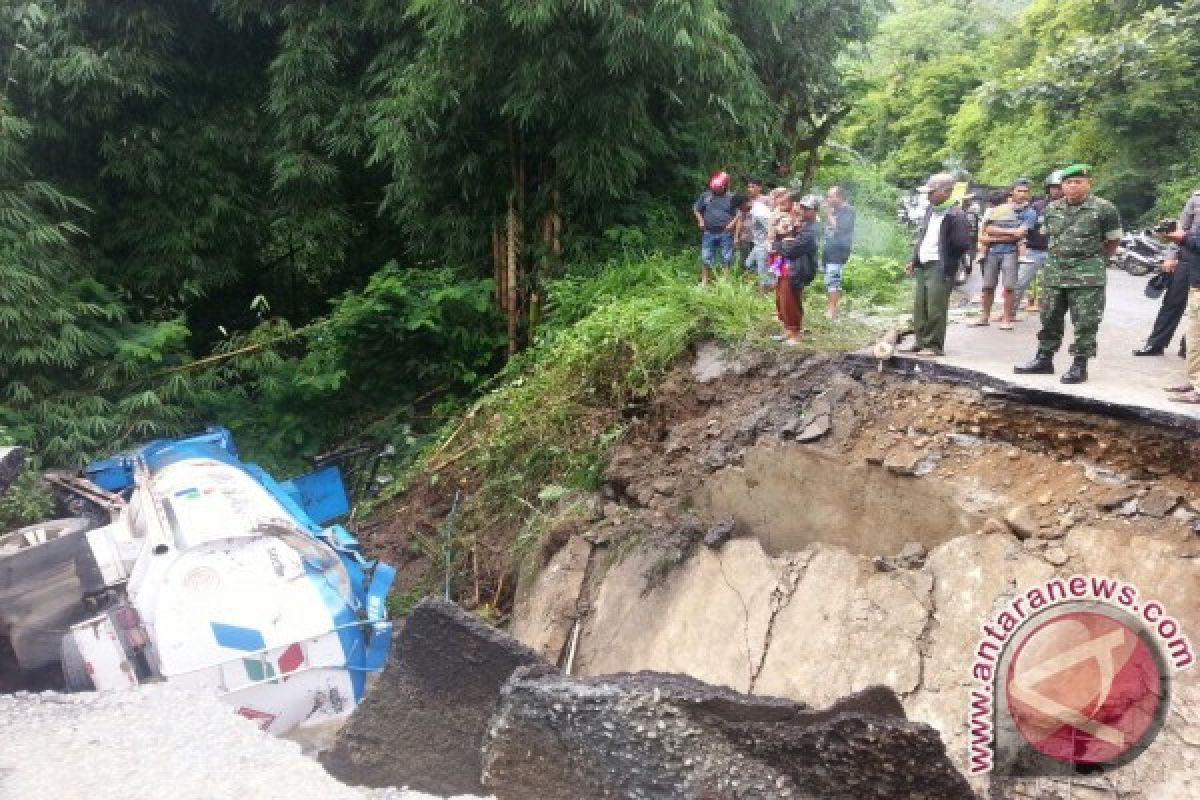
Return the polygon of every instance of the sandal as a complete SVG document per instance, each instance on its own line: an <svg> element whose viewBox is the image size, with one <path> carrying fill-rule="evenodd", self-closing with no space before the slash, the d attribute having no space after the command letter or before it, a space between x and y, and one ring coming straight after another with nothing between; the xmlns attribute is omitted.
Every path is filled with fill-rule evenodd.
<svg viewBox="0 0 1200 800"><path fill-rule="evenodd" d="M1164 387L1164 391L1170 393L1186 393L1194 391L1194 387L1190 383L1185 385L1181 385Z"/></svg>
<svg viewBox="0 0 1200 800"><path fill-rule="evenodd" d="M1012 322L1002 322L997 325L998 329L1003 330L1010 331L1014 329L1014 326Z"/></svg>
<svg viewBox="0 0 1200 800"><path fill-rule="evenodd" d="M977 320L968 324L969 327L985 327L990 326L990 322L986 320Z"/></svg>

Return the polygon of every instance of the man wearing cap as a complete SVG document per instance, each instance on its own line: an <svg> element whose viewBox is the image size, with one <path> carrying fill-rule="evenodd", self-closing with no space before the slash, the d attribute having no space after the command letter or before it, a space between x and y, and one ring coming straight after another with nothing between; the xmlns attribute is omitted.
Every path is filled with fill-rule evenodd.
<svg viewBox="0 0 1200 800"><path fill-rule="evenodd" d="M1121 224L1117 208L1107 201L1091 195L1090 167L1077 163L1062 170L1063 198L1048 205L1045 214L1044 229L1049 239L1049 255L1043 270L1043 294L1037 354L1031 362L1014 367L1016 374L1054 374L1053 358L1061 346L1064 335L1066 315L1069 309L1075 331L1075 340L1070 350L1075 360L1060 380L1068 385L1087 381L1087 361L1097 355L1096 337L1105 306L1106 268L1108 260L1115 252L1121 237Z"/></svg>
<svg viewBox="0 0 1200 800"><path fill-rule="evenodd" d="M1044 184L1046 196L1033 201L1030 206L1036 214L1037 224L1026 236L1026 259L1020 263L1014 307L1019 312L1025 293L1047 259L1049 241L1043 228L1045 210L1049 203L1062 198L1061 171L1056 170L1047 177Z"/></svg>
<svg viewBox="0 0 1200 800"><path fill-rule="evenodd" d="M944 354L949 299L960 260L972 243L972 231L965 214L952 197L955 180L949 173L939 173L931 176L918 191L928 193L928 206L919 230L912 257L905 271L915 279L913 319L915 336L913 345L900 350L922 356L940 356Z"/></svg>
<svg viewBox="0 0 1200 800"><path fill-rule="evenodd" d="M738 210L728 189L730 179L727 173L720 171L711 176L708 190L699 197L693 207L694 216L702 233L702 283L708 283L711 278L711 270L719 251L722 264L729 267L732 263L734 251L733 232L738 215Z"/></svg>
<svg viewBox="0 0 1200 800"><path fill-rule="evenodd" d="M1133 351L1133 356L1158 356L1163 354L1170 343L1187 307L1190 284L1190 273L1200 269L1193 264L1194 256L1185 248L1172 247L1166 254L1161 271L1169 275L1169 282L1151 333L1142 347ZM1200 224L1200 191L1196 191L1187 201L1178 220L1177 229L1185 234L1191 230L1194 224Z"/></svg>

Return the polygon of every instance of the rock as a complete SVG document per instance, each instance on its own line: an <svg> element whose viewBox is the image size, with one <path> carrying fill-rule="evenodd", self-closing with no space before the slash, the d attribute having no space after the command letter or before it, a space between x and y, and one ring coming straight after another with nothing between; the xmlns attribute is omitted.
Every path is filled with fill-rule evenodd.
<svg viewBox="0 0 1200 800"><path fill-rule="evenodd" d="M781 425L780 430L781 435L785 436L791 436L801 429L801 417L793 415L791 416Z"/></svg>
<svg viewBox="0 0 1200 800"><path fill-rule="evenodd" d="M819 797L834 800L926 797L950 800L973 798L970 787L950 763L938 734L926 725L907 721L893 692L876 689L846 699L821 712L784 699L744 695L681 675L646 673L577 679L537 670L521 670L506 684L484 747L484 784L500 800L575 800L579 798L733 798L763 800L786 797Z"/></svg>
<svg viewBox="0 0 1200 800"><path fill-rule="evenodd" d="M1068 553L1061 546L1052 546L1047 548L1043 555L1048 562L1055 566L1062 566L1066 564L1069 559Z"/></svg>
<svg viewBox="0 0 1200 800"><path fill-rule="evenodd" d="M481 745L502 687L514 670L521 666L546 665L534 651L448 602L429 598L418 603L392 648L392 659L345 727L338 734L333 748L320 755L321 762L332 775L359 785L379 787L405 786L440 795L485 794L481 782Z"/></svg>
<svg viewBox="0 0 1200 800"><path fill-rule="evenodd" d="M1040 505L1047 505L1051 503L1053 499L1053 495L1048 492L1039 495L1038 501Z"/></svg>
<svg viewBox="0 0 1200 800"><path fill-rule="evenodd" d="M988 517L984 522L982 526L982 533L994 535L999 534L1009 535L1013 532L1006 523L994 517Z"/></svg>
<svg viewBox="0 0 1200 800"><path fill-rule="evenodd" d="M982 438L968 434L960 433L952 433L948 435L948 441L960 447L971 449L980 447L985 443ZM1014 449L1013 454L1019 454Z"/></svg>
<svg viewBox="0 0 1200 800"><path fill-rule="evenodd" d="M602 510L602 514L604 518L609 520L616 519L622 515L623 511L622 507L617 502L608 502L603 505Z"/></svg>
<svg viewBox="0 0 1200 800"><path fill-rule="evenodd" d="M24 468L27 453L26 448L18 446L0 447L0 497L4 494L7 490L19 477Z"/></svg>
<svg viewBox="0 0 1200 800"><path fill-rule="evenodd" d="M711 526L706 533L703 541L705 546L711 549L719 549L732 535L736 526L735 519L731 516L726 516L719 520Z"/></svg>
<svg viewBox="0 0 1200 800"><path fill-rule="evenodd" d="M796 440L800 442L809 442L817 440L829 433L832 426L832 418L828 415L820 415L808 421L800 433L796 435Z"/></svg>
<svg viewBox="0 0 1200 800"><path fill-rule="evenodd" d="M676 525L672 533L673 537L685 542L693 542L702 538L706 532L702 522L696 516L688 514L684 516Z"/></svg>
<svg viewBox="0 0 1200 800"><path fill-rule="evenodd" d="M1139 512L1157 518L1163 518L1173 511L1182 499L1181 495L1177 492L1161 487L1154 487L1138 501Z"/></svg>
<svg viewBox="0 0 1200 800"><path fill-rule="evenodd" d="M692 378L698 384L708 384L719 380L732 370L733 364L725 359L725 355L721 347L716 342L705 342L698 348L695 361L692 368Z"/></svg>
<svg viewBox="0 0 1200 800"><path fill-rule="evenodd" d="M677 483L675 479L669 478L661 478L653 482L652 487L655 492L662 495L670 496L674 494Z"/></svg>
<svg viewBox="0 0 1200 800"><path fill-rule="evenodd" d="M927 551L923 545L917 542L910 542L905 544L901 551L895 558L896 563L902 567L912 569L919 569L925 562Z"/></svg>
<svg viewBox="0 0 1200 800"><path fill-rule="evenodd" d="M1024 505L1015 507L1008 512L1005 519L1011 529L1019 539L1027 539L1037 534L1041 526L1032 507Z"/></svg>
<svg viewBox="0 0 1200 800"><path fill-rule="evenodd" d="M739 421L734 431L733 439L736 444L744 446L753 444L757 437L758 433L769 414L768 409L761 409L756 413Z"/></svg>
<svg viewBox="0 0 1200 800"><path fill-rule="evenodd" d="M902 444L889 452L883 462L884 468L894 473L902 475L914 475L922 459L922 453L915 448Z"/></svg>
<svg viewBox="0 0 1200 800"><path fill-rule="evenodd" d="M1130 487L1124 486L1117 486L1098 493L1095 499L1095 505L1099 510L1108 511L1113 511L1131 500L1136 496L1136 491Z"/></svg>
<svg viewBox="0 0 1200 800"><path fill-rule="evenodd" d="M558 663L578 615L578 603L592 551L592 544L579 535L572 537L536 574L522 577L518 586L512 621L508 629L512 636L532 649L549 663Z"/></svg>

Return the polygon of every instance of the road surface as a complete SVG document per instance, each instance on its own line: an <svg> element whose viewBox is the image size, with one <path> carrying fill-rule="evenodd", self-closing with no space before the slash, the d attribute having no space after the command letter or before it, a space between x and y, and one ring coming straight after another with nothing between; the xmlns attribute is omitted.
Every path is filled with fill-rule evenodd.
<svg viewBox="0 0 1200 800"><path fill-rule="evenodd" d="M1059 383L1059 376L1071 363L1067 348L1074 336L1069 320L1063 347L1055 359L1056 375L1025 376L1013 374L1013 365L1029 361L1037 351L1038 313L1025 312L1013 331L1001 331L994 322L990 327L970 327L968 323L977 318L978 306L969 305L951 309L951 323L947 336L945 357L935 360L942 366L981 373L1015 387L1188 416L1200 420L1200 407L1170 402L1162 387L1186 383L1185 361L1176 355L1178 343L1186 325L1182 324L1165 356L1135 357L1131 351L1141 345L1151 328L1161 302L1143 296L1147 277L1132 277L1121 270L1108 271L1107 304L1098 338L1099 355L1089 362L1089 380L1084 384L1069 386ZM972 299L978 296L979 279L977 270L963 288Z"/></svg>

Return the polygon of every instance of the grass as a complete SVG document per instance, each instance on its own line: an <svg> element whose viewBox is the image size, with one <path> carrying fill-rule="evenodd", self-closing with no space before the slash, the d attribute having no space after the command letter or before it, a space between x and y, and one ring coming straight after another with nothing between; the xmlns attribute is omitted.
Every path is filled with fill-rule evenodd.
<svg viewBox="0 0 1200 800"><path fill-rule="evenodd" d="M615 262L592 274L570 277L550 285L547 320L534 345L510 363L496 386L445 432L416 465L414 475L451 475L470 484L471 493L461 511L457 552L466 552L482 531L508 529L512 563L538 549L548 513L562 490L599 488L610 448L622 432L626 411L648 403L666 372L696 342L713 338L738 347L778 348L768 335L778 331L773 297L764 295L740 273L727 271L706 287L698 284L699 270L693 253ZM874 332L869 325L845 318L831 322L822 315L824 291L819 283L808 290L808 335L801 351L849 350L868 343ZM845 279L846 295L865 307L897 303L905 294L899 266L879 258L850 263Z"/></svg>

